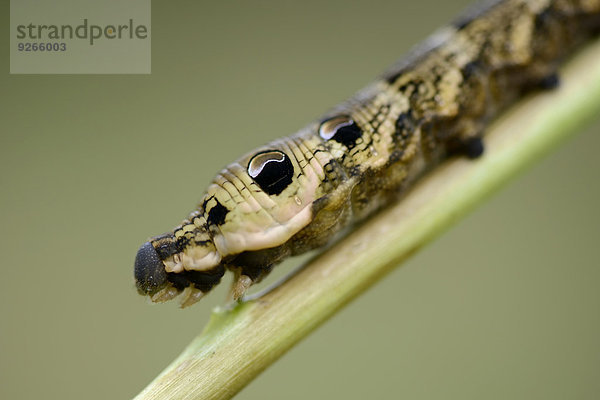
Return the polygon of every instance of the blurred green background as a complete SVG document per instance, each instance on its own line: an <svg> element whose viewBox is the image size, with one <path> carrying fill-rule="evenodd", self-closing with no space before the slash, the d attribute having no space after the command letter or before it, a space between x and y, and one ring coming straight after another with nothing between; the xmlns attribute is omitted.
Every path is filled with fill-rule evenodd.
<svg viewBox="0 0 600 400"><path fill-rule="evenodd" d="M147 76L8 75L8 34L2 36L4 74L0 77L1 288L0 295L0 399L115 399L132 397L166 366L203 327L213 306L224 303L226 283L200 304L182 311L174 304L151 306L135 292L132 276L133 259L140 243L175 226L195 205L214 172L238 156L270 139L291 133L358 90L435 29L452 19L468 2L408 1L201 2L176 1L152 3L152 74ZM368 398L455 399L588 399L600 396L600 263L597 255L600 224L597 150L600 146L599 122L536 166L308 337L238 395L240 399ZM3 2L2 22L8 27L8 2Z"/></svg>

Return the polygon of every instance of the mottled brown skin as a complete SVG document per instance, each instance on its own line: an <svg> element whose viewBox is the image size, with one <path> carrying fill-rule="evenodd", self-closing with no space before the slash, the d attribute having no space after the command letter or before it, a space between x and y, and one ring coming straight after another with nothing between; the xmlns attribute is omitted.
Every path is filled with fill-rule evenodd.
<svg viewBox="0 0 600 400"><path fill-rule="evenodd" d="M463 154L472 158L480 156L483 150L481 138L491 118L531 90L552 88L557 85L556 67L580 43L600 31L600 0L503 0L476 7L449 27L440 30L374 83L295 135L271 143L248 154L222 171L215 179L197 210L174 231L151 239L138 252L135 273L138 290L158 302L171 299L187 287L182 306L192 304L219 282L226 269L234 271L239 278L232 291L238 299L252 283L259 281L283 258L323 246L346 227L369 216L378 209L396 199L425 171L452 154ZM262 162L270 157L272 164Z"/></svg>

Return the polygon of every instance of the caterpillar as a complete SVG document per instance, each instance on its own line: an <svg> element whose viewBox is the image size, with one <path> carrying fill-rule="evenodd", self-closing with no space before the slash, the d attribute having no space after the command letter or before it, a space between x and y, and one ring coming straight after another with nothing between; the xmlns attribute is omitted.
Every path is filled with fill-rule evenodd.
<svg viewBox="0 0 600 400"><path fill-rule="evenodd" d="M139 248L134 265L134 276L138 292L156 302L164 302L181 295L181 307L196 303L219 282L228 269L236 274L230 295L239 300L251 285L260 281L283 259L326 245L348 227L368 217L390 202L397 201L417 178L449 156L476 158L484 153L483 135L492 118L528 92L555 88L559 83L557 68L561 61L581 43L600 31L600 0L496 0L475 7L446 27L438 31L386 72L376 81L295 134L272 142L247 154L220 171L209 186L197 208L172 231L152 238Z"/></svg>

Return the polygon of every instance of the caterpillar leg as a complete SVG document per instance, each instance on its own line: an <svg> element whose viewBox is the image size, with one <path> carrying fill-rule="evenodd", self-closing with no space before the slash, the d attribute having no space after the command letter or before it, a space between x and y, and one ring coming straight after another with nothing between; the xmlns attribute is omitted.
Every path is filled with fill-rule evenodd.
<svg viewBox="0 0 600 400"><path fill-rule="evenodd" d="M448 152L451 154L463 155L471 159L475 159L481 156L484 152L485 147L483 141L483 134L479 126L467 124L462 127L462 132L456 139L450 140L447 146ZM558 72L551 72L533 83L530 90L553 90L560 86L560 78Z"/></svg>
<svg viewBox="0 0 600 400"><path fill-rule="evenodd" d="M234 278L229 294L230 298L235 301L241 301L249 288L253 285L262 281L262 279L270 273L273 267L273 264L267 265L259 265L255 264L234 268L230 268L234 274Z"/></svg>
<svg viewBox="0 0 600 400"><path fill-rule="evenodd" d="M196 303L206 294L199 289L193 286L189 286L184 289L182 294L182 298L180 304L180 308L185 308L190 306Z"/></svg>
<svg viewBox="0 0 600 400"><path fill-rule="evenodd" d="M449 155L467 156L470 159L475 159L483 155L485 149L482 130L478 129L465 129L459 134L450 139L446 144L446 149Z"/></svg>
<svg viewBox="0 0 600 400"><path fill-rule="evenodd" d="M455 153L458 153L467 157L470 159L475 159L480 157L484 152L484 146L483 139L478 136L473 136L460 141L457 146L454 150Z"/></svg>
<svg viewBox="0 0 600 400"><path fill-rule="evenodd" d="M236 272L236 275L232 284L230 291L229 296L232 300L237 302L241 300L248 289L253 285L254 281L247 275L245 275L240 272Z"/></svg>
<svg viewBox="0 0 600 400"><path fill-rule="evenodd" d="M153 294L150 298L152 302L157 303L161 303L166 302L173 299L179 295L182 292L176 288L172 286L168 286Z"/></svg>
<svg viewBox="0 0 600 400"><path fill-rule="evenodd" d="M560 77L558 73L554 72L554 73L549 74L544 77L540 79L536 86L538 89L543 90L551 90L555 89L560 86Z"/></svg>

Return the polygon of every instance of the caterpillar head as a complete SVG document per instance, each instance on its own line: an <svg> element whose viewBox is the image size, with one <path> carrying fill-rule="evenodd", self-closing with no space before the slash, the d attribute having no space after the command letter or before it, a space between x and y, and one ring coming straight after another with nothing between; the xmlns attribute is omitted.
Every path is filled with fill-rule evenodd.
<svg viewBox="0 0 600 400"><path fill-rule="evenodd" d="M273 143L242 158L220 172L209 187L199 207L179 226L171 232L153 238L141 246L136 257L134 272L137 287L140 294L147 295L155 302L167 301L184 292L182 306L193 304L221 280L226 268L236 271L246 287L260 278L263 270L268 271L272 265L291 252L291 247L286 245L291 238L312 222L316 213L314 205L330 189L331 179L325 179L327 174L325 166L331 160L328 152L314 153L318 139L312 147L308 140L293 137Z"/></svg>

